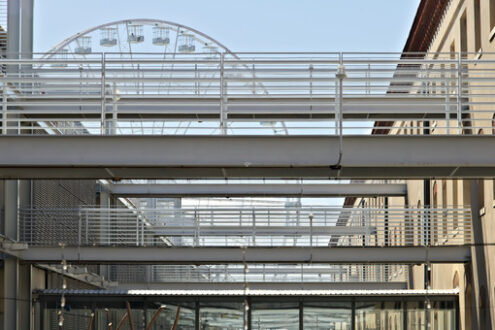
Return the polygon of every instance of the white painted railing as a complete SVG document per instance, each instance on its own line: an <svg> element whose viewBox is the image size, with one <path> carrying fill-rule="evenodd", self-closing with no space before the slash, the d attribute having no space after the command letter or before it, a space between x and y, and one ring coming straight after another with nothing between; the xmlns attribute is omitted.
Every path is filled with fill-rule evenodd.
<svg viewBox="0 0 495 330"><path fill-rule="evenodd" d="M7 134L146 134L165 135L188 134L340 134L339 127L343 126L343 134L369 134L372 129L389 129L392 122L401 122L397 126L398 134L422 134L425 127L440 134L478 134L481 128L485 134L492 134L493 116L495 112L495 54L485 53L477 60L470 54L447 53L435 54L423 59L424 54L362 53L240 53L237 58L227 54L178 54L172 59L156 53L140 54L97 53L84 56L70 53L67 59L37 58L30 60L0 59L3 74L0 78L2 90L2 133Z"/></svg>
<svg viewBox="0 0 495 330"><path fill-rule="evenodd" d="M389 265L385 264L363 265L359 264L353 265L301 265L251 264L249 265L202 265L198 266L190 265L119 265L115 267L108 279L119 283L140 283L144 282L161 283L238 283L247 282L268 283L272 282L331 283L356 282L398 282L407 280L407 265Z"/></svg>
<svg viewBox="0 0 495 330"><path fill-rule="evenodd" d="M409 246L460 245L471 243L471 222L470 209L464 208L430 209L404 208L296 208L168 209L149 209L137 210L114 208L85 208L81 209L20 209L20 233L21 240L31 245L57 246L61 242L69 246L106 246L110 245L151 246L294 246L320 247L325 246Z"/></svg>

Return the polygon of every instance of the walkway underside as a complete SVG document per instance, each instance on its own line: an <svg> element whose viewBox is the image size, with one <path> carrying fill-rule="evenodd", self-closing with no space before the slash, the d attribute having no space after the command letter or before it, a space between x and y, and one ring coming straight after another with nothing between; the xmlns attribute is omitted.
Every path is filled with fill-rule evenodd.
<svg viewBox="0 0 495 330"><path fill-rule="evenodd" d="M183 178L352 178L424 178L443 177L462 178L495 177L495 136L344 136L343 141L343 157L339 168L339 138L334 136L4 136L0 137L0 179L81 178L104 178L118 180L128 178L168 179Z"/></svg>
<svg viewBox="0 0 495 330"><path fill-rule="evenodd" d="M148 247L67 247L63 249L56 247L34 247L15 253L19 258L29 263L48 263L59 262L63 259L70 263L93 264L91 263L136 264L205 264L258 263L288 264L293 263L320 263L339 264L362 263L410 264L435 263L464 263L470 260L471 250L470 246L454 246L422 247L408 246L406 247L320 247L316 248L300 247L278 247L274 248L254 247L243 249L236 247L203 247L199 248L185 247L178 248Z"/></svg>
<svg viewBox="0 0 495 330"><path fill-rule="evenodd" d="M302 196L315 197L344 197L351 196L362 197L385 196L405 196L407 188L405 184L363 184L356 183L340 184L240 184L209 184L202 183L198 184L113 184L108 188L111 193L116 196L127 197L152 197L156 198L161 197L224 197L237 196L242 197L251 196L298 197Z"/></svg>

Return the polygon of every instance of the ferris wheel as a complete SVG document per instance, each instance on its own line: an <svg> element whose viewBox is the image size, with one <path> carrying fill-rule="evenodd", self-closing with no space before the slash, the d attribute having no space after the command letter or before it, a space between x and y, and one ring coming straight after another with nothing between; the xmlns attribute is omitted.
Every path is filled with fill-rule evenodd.
<svg viewBox="0 0 495 330"><path fill-rule="evenodd" d="M215 54L222 52L233 54L227 47L204 33L187 26L168 21L153 19L134 19L130 20L122 20L99 25L80 32L64 40L50 49L44 56L66 59L72 56L85 56L95 53L111 52L123 54L142 53L150 52L173 56L178 53L206 53Z"/></svg>
<svg viewBox="0 0 495 330"><path fill-rule="evenodd" d="M103 54L110 59L138 59L142 57L150 57L171 60L178 58L196 56L209 60L214 60L208 65L217 66L208 68L199 73L197 77L211 81L219 75L220 59L220 54L226 55L233 59L240 59L230 49L208 35L190 27L169 21L153 19L126 19L99 25L77 33L57 44L44 54L42 58L58 60L52 66L68 67L64 60L93 59ZM121 95L126 94L144 95L148 93L169 94L191 93L191 86L178 80L171 83L160 83L151 90L138 82L142 76L143 68L136 70L132 61L127 64L119 64L127 76L137 78L113 87ZM158 75L165 80L171 81L174 76L180 74L173 61L161 65ZM177 134L184 134L192 128L197 128L199 124L184 121L175 123ZM261 122L262 126L271 128L274 134L286 134L287 130L284 123L277 128L277 122ZM214 92L215 88L211 83L199 85L195 86L198 96ZM266 88L260 83L245 82L253 94L261 93L268 94ZM92 68L90 64L84 64L88 70L81 73L82 78L84 74L88 78L96 74L98 68ZM254 73L248 67L238 71L234 69L232 75L246 75L252 77ZM139 128L142 124L129 123L126 127ZM133 70L125 70L130 65ZM232 64L233 69L238 65ZM239 64L241 68L246 64ZM152 126L156 123L147 123ZM213 133L216 128L210 129ZM208 123L202 123L203 127Z"/></svg>

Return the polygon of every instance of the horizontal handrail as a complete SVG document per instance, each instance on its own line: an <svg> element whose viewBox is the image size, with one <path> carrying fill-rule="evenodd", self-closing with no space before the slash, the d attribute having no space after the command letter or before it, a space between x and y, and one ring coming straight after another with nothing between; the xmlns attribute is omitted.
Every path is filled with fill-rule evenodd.
<svg viewBox="0 0 495 330"><path fill-rule="evenodd" d="M394 53L241 53L234 57L229 54L179 54L174 58L163 58L163 54L153 53L134 54L112 53L94 53L88 58L75 54L65 54L66 58L52 57L18 58L0 59L2 98L2 134L150 134L154 135L197 134L339 134L339 100L342 101L343 134L369 134L373 128L391 130L396 134L422 134L425 126L427 133L450 134L493 134L492 118L495 113L495 102L492 97L495 86L495 53L484 53L477 60L469 53L408 54ZM341 96L339 92L337 73L340 66L345 67ZM356 99L361 99L363 103L355 104Z"/></svg>
<svg viewBox="0 0 495 330"><path fill-rule="evenodd" d="M409 246L458 245L470 244L472 235L471 222L471 212L469 208L443 208L439 209L407 208L238 208L144 209L136 210L115 208L41 209L19 209L21 240L29 244L55 246L62 242L74 246L102 245L167 246L328 246Z"/></svg>
<svg viewBox="0 0 495 330"><path fill-rule="evenodd" d="M407 280L408 267L401 265L378 264L370 265L361 264L349 265L274 265L266 264L256 265L203 265L199 266L185 265L128 265L114 266L115 270L109 276L109 280L114 281L120 284L129 283L195 283L199 282L208 283L244 283L299 282L334 283L356 282L360 283L373 282L401 282Z"/></svg>

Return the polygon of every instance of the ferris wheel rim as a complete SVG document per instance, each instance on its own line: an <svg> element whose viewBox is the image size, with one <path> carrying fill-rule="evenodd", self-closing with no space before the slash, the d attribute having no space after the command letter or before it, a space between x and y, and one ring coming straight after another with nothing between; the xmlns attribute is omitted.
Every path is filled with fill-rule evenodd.
<svg viewBox="0 0 495 330"><path fill-rule="evenodd" d="M65 39L54 46L44 54L43 58L53 56L66 46L79 38L84 36L92 32L111 26L122 24L138 24L140 23L149 25L158 24L162 24L175 27L179 30L179 29L183 29L202 37L215 44L222 48L223 48L224 52L229 54L237 58L234 52L233 52L223 44L206 34L198 30L182 24L170 21L158 19L146 18L138 18L136 19L126 19L115 21L110 22L102 24L86 29L75 34Z"/></svg>

